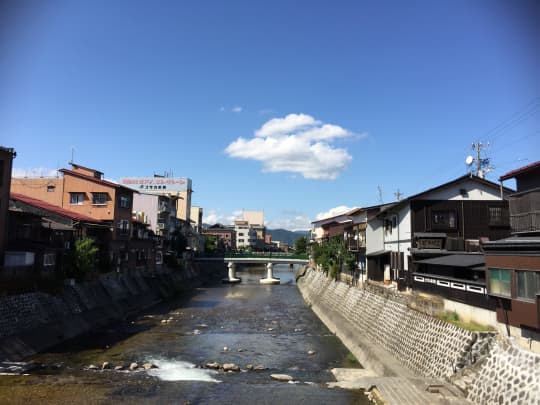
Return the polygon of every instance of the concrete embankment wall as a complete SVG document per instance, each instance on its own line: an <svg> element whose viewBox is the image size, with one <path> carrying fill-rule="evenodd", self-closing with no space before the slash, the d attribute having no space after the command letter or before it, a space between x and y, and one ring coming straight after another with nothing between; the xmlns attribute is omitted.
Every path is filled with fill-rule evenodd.
<svg viewBox="0 0 540 405"><path fill-rule="evenodd" d="M363 366L381 376L398 375L404 377L417 375L449 380L453 382L464 391L471 402L481 404L540 404L540 356L518 346L513 342L492 333L480 333L465 330L420 312L407 306L407 300L394 293L384 294L373 292L330 280L323 273L305 268L296 282L305 300L324 323L336 334L358 359Z"/></svg>
<svg viewBox="0 0 540 405"><path fill-rule="evenodd" d="M424 377L445 378L451 376L458 370L474 362L489 351L489 347L493 344L494 336L490 333L478 333L465 330L412 309L401 302L384 297L366 290L348 286L344 283L333 281L320 272L308 269L304 276L298 279L298 285L305 299L321 319L348 347L364 367L372 370L380 376L402 375L419 375Z"/></svg>
<svg viewBox="0 0 540 405"><path fill-rule="evenodd" d="M192 289L213 276L221 277L225 271L223 263L198 263L187 266L187 270L177 271L166 271L150 274L104 274L97 280L79 283L70 283L63 286L57 294L36 292L0 297L0 360L17 361L58 344L66 340L133 315L142 310L184 292Z"/></svg>

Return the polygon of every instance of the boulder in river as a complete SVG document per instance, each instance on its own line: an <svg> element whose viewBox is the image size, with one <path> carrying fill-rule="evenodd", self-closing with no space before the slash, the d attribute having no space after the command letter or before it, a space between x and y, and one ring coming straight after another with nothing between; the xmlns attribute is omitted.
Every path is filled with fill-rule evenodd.
<svg viewBox="0 0 540 405"><path fill-rule="evenodd" d="M271 374L271 378L278 381L288 382L289 381L294 381L294 379L292 376L285 374Z"/></svg>
<svg viewBox="0 0 540 405"><path fill-rule="evenodd" d="M114 370L118 371L123 370L124 370L124 365L118 365L114 367Z"/></svg>
<svg viewBox="0 0 540 405"><path fill-rule="evenodd" d="M137 369L139 367L137 363L135 362L134 362L130 364L129 369L130 370L132 371Z"/></svg>
<svg viewBox="0 0 540 405"><path fill-rule="evenodd" d="M212 362L210 363L206 363L206 367L212 369L218 369L222 366L218 363L216 362Z"/></svg>
<svg viewBox="0 0 540 405"><path fill-rule="evenodd" d="M105 361L104 363L103 361L101 368L103 370L112 368L111 367L111 366L109 362Z"/></svg>
<svg viewBox="0 0 540 405"><path fill-rule="evenodd" d="M263 365L258 365L254 367L253 370L258 371L262 371L267 369L268 368Z"/></svg>
<svg viewBox="0 0 540 405"><path fill-rule="evenodd" d="M316 354L316 351L312 350L310 350L306 353L308 353L308 355L312 355Z"/></svg>
<svg viewBox="0 0 540 405"><path fill-rule="evenodd" d="M246 367L247 370L253 370L254 368L255 367L251 364L248 364Z"/></svg>
<svg viewBox="0 0 540 405"><path fill-rule="evenodd" d="M240 371L240 367L237 365L233 363L226 363L222 365L224 372L231 371Z"/></svg>
<svg viewBox="0 0 540 405"><path fill-rule="evenodd" d="M86 368L89 370L97 370L100 368L93 364L90 365Z"/></svg>
<svg viewBox="0 0 540 405"><path fill-rule="evenodd" d="M145 363L142 365L142 369L143 368L146 370L158 368L159 367L152 363Z"/></svg>

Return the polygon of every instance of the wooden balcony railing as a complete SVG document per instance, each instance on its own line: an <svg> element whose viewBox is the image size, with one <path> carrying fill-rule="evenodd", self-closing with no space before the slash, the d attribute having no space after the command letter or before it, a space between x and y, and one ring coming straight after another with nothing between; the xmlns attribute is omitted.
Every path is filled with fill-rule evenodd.
<svg viewBox="0 0 540 405"><path fill-rule="evenodd" d="M523 232L540 231L540 211L535 211L531 212L528 212L516 214L511 214L510 219L511 227L513 232Z"/></svg>

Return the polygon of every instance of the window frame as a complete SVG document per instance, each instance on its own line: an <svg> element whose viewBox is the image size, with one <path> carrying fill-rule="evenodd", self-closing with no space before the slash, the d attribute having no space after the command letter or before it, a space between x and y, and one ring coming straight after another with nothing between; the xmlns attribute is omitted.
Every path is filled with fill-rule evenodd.
<svg viewBox="0 0 540 405"><path fill-rule="evenodd" d="M515 293L516 299L521 301L532 302L536 302L536 297L540 292L540 272L532 270L520 269L514 269L515 281L515 285L516 295ZM528 283L525 283L525 286L533 289L532 293L532 297L524 296L520 296L520 275L524 275L529 274L533 276L532 284L531 288Z"/></svg>
<svg viewBox="0 0 540 405"><path fill-rule="evenodd" d="M86 196L86 193L82 192L69 192L70 198L70 205L84 205L84 201ZM74 196L81 197L83 198L77 198L77 200L78 201L74 202Z"/></svg>
<svg viewBox="0 0 540 405"><path fill-rule="evenodd" d="M513 269L504 268L496 267L489 267L488 269L489 281L487 286L490 295L494 295L503 298L512 299L513 297L512 289ZM502 289L500 287L498 292L494 292L492 281L498 281L501 285L508 282L504 281L499 276L497 280L493 277L494 271L502 272L498 274L502 274L504 272L508 272L509 276L508 287L508 291L509 291L508 295L502 292L501 293Z"/></svg>
<svg viewBox="0 0 540 405"><path fill-rule="evenodd" d="M108 197L109 197L107 192L92 192L92 205L97 206L103 206L107 205ZM99 197L103 197L103 202L97 202L98 199L95 197Z"/></svg>
<svg viewBox="0 0 540 405"><path fill-rule="evenodd" d="M457 211L454 209L432 209L430 213L430 221L431 229L440 230L449 230L457 229ZM445 223L435 221L436 215L440 216L447 219ZM451 219L453 216L453 226L451 223Z"/></svg>
<svg viewBox="0 0 540 405"><path fill-rule="evenodd" d="M119 197L119 201L118 206L119 204L119 208L130 208L130 203L131 199L128 196L122 195L120 196Z"/></svg>

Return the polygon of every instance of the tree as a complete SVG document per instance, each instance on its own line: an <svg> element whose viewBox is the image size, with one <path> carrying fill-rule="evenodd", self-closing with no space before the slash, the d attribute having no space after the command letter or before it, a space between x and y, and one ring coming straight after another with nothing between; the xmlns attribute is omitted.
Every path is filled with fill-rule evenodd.
<svg viewBox="0 0 540 405"><path fill-rule="evenodd" d="M176 230L172 232L171 245L171 250L176 251L174 252L178 255L176 256L181 256L184 251L186 250L187 244L187 239L184 234L183 234L179 228L176 229Z"/></svg>
<svg viewBox="0 0 540 405"><path fill-rule="evenodd" d="M300 254L305 254L307 251L307 238L304 236L303 236L296 240L295 245L295 253Z"/></svg>
<svg viewBox="0 0 540 405"><path fill-rule="evenodd" d="M72 253L72 264L70 274L77 279L82 279L87 275L96 270L96 267L98 259L98 253L99 249L95 246L94 240L88 237L76 240L74 250Z"/></svg>
<svg viewBox="0 0 540 405"><path fill-rule="evenodd" d="M218 243L218 239L216 235L205 235L205 253L208 254L213 254L216 252Z"/></svg>
<svg viewBox="0 0 540 405"><path fill-rule="evenodd" d="M312 255L315 263L321 266L326 271L328 271L330 276L336 279L341 271L344 264L348 268L354 265L354 257L348 250L342 237L337 236L319 244L313 244L312 249Z"/></svg>

